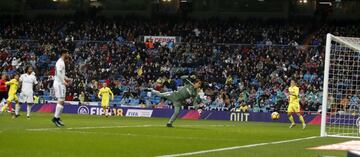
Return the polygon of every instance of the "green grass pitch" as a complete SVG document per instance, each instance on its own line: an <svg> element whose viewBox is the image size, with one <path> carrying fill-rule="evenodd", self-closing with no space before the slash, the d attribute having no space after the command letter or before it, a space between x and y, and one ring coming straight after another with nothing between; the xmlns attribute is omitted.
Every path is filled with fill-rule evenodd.
<svg viewBox="0 0 360 157"><path fill-rule="evenodd" d="M182 120L178 119L174 124L175 128L166 128L165 125L168 119L160 118L138 118L112 117L108 118L97 116L64 114L62 118L67 127L61 128L56 128L51 122L52 114L46 113L33 113L32 119L28 120L23 116L13 120L8 113L3 113L0 117L0 156L7 157L22 157L26 156L37 157L80 157L134 156L132 157L147 156L158 156L192 152L244 145L263 143L295 139L319 135L320 126L309 126L304 130L301 129L300 125L292 129L288 129L288 124L280 123L264 123L219 121L203 120ZM332 138L316 138L285 143L262 145L252 147L199 154L192 156L199 156L228 157L233 156L256 157L281 157L285 156L298 157L341 156L346 156L346 151L327 151L309 150L306 148L317 146L347 141L352 139Z"/></svg>

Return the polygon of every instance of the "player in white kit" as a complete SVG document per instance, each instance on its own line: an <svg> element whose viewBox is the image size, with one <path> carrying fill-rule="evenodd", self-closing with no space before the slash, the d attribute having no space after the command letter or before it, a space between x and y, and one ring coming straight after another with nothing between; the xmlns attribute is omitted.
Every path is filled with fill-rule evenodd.
<svg viewBox="0 0 360 157"><path fill-rule="evenodd" d="M22 103L26 103L27 105L27 118L29 119L32 106L34 102L34 89L33 91L34 85L36 85L38 83L34 72L32 66L27 66L25 70L26 73L22 74L19 79L19 81L21 84L21 90L19 102ZM15 117L18 117L19 115L20 106L16 106L15 111Z"/></svg>
<svg viewBox="0 0 360 157"><path fill-rule="evenodd" d="M54 115L54 117L52 120L52 121L57 127L64 126L63 122L61 121L60 116L64 107L64 103L66 94L66 87L69 83L72 80L65 76L65 61L69 58L69 54L67 50L62 50L61 52L61 56L56 63L54 81L53 85L55 96L57 99L57 103Z"/></svg>

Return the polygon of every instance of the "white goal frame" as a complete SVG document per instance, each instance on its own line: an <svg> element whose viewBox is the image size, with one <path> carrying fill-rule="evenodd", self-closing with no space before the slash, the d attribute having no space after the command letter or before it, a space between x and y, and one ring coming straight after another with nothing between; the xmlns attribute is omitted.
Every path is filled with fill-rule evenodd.
<svg viewBox="0 0 360 157"><path fill-rule="evenodd" d="M355 44L347 42L346 39L351 37L343 37L335 36L329 33L328 33L326 37L325 57L324 68L324 72L323 93L322 105L321 112L322 110L321 119L321 123L320 136L323 137L327 137L327 136L331 137L335 137L356 138L360 138L360 113L357 113L358 117L356 124L355 124L358 129L359 132L354 135L350 134L351 135L341 134L328 134L327 129L327 117L330 113L327 112L328 106L328 96L329 88L328 90L329 82L329 78L330 62L332 46L332 41L345 45L348 48L355 51L356 52L360 52L360 45ZM359 39L356 38L352 38L360 41L360 37Z"/></svg>

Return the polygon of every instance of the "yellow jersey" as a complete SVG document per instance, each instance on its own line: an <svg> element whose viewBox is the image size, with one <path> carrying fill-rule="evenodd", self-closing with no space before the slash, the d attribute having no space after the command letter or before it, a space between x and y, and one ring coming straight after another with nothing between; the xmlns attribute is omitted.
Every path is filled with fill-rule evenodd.
<svg viewBox="0 0 360 157"><path fill-rule="evenodd" d="M15 95L17 92L19 84L18 80L14 79L11 80L7 82L6 81L6 85L10 85L10 88L8 94L11 95Z"/></svg>
<svg viewBox="0 0 360 157"><path fill-rule="evenodd" d="M292 86L288 88L289 92L289 104L299 104L299 88L296 86Z"/></svg>
<svg viewBox="0 0 360 157"><path fill-rule="evenodd" d="M113 93L110 88L106 87L102 87L99 92L98 95L99 99L101 97L103 101L105 101L103 100L109 101L110 96L111 94L111 98L114 99L114 97Z"/></svg>

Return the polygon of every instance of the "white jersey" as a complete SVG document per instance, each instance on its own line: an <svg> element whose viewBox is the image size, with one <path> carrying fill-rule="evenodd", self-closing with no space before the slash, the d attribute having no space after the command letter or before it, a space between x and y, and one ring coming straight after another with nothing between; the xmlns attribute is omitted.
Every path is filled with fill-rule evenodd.
<svg viewBox="0 0 360 157"><path fill-rule="evenodd" d="M21 83L22 88L21 86L21 92L24 93L33 94L33 86L38 83L35 75L31 74L30 75L26 73L20 76L19 80L22 84Z"/></svg>
<svg viewBox="0 0 360 157"><path fill-rule="evenodd" d="M56 63L55 69L55 73L54 84L59 84L63 85L65 81L65 64L63 59L61 57Z"/></svg>

